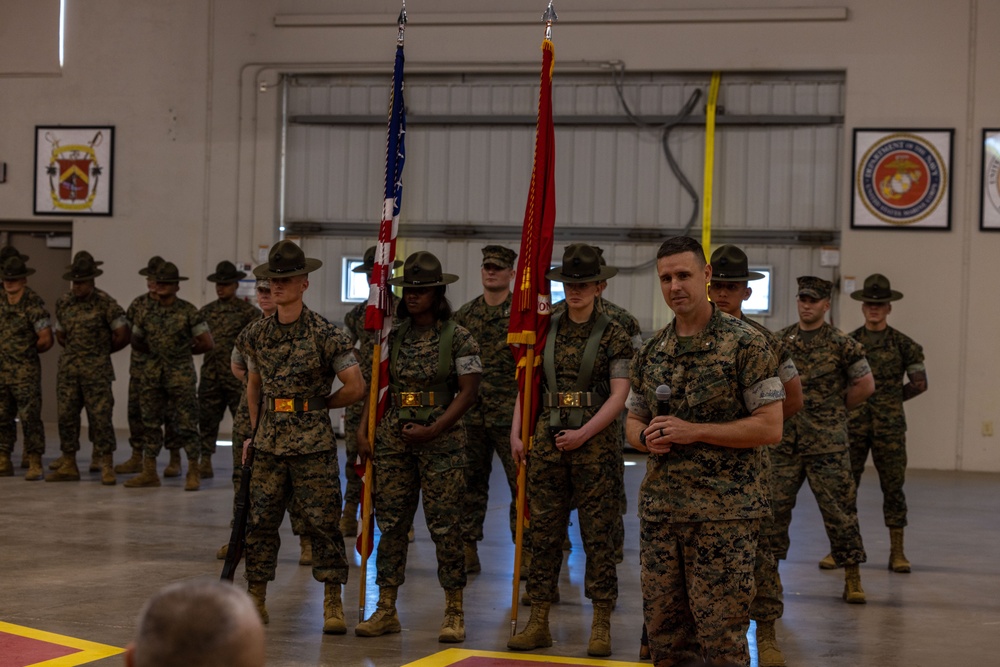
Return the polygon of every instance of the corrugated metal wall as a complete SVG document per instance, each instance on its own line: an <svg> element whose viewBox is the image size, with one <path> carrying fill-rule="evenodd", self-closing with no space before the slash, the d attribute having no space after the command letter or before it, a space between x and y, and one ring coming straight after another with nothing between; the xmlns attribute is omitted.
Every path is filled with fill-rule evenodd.
<svg viewBox="0 0 1000 667"><path fill-rule="evenodd" d="M518 226L522 219L532 160L533 126L502 122L505 117L535 116L537 104L537 75L461 76L408 76L405 95L410 116L495 117L498 122L413 125L408 129L402 221L412 225ZM833 277L832 269L820 267L818 247L772 244L766 234L779 230L836 232L840 205L838 177L843 142L840 124L787 124L720 126L717 139L714 229L744 231L750 261L774 267L775 304L765 323L775 329L795 320L794 277L805 273ZM555 116L608 119L603 123L557 125L557 230L599 230L609 263L624 267L637 266L653 257L658 242L630 243L626 232L635 228L680 229L691 215L692 204L664 159L659 133L617 121L625 116L609 74L556 76L554 91ZM352 306L340 302L341 257L358 256L373 242L381 210L385 125L354 123L288 124L285 204L286 220L298 223L346 223L371 234L304 238L306 250L328 263L311 287L308 302L335 321ZM720 99L727 116L839 117L843 112L843 74L812 73L789 75L724 75ZM288 82L288 117L383 117L388 84L384 77L309 77L292 77ZM624 77L624 96L635 114L648 117L674 116L696 88L707 88L708 76L644 74ZM424 248L439 255L447 271L464 276L448 295L456 306L479 293L480 248L493 240L486 234L473 240L401 238L401 254ZM652 268L613 278L606 296L634 313L647 333L664 324L668 317ZM669 140L678 163L697 190L701 190L704 150L703 126L679 126ZM517 242L508 238L499 242L517 250ZM617 229L622 235L612 243L607 235ZM759 231L759 244L749 241ZM701 101L693 113L703 113Z"/></svg>

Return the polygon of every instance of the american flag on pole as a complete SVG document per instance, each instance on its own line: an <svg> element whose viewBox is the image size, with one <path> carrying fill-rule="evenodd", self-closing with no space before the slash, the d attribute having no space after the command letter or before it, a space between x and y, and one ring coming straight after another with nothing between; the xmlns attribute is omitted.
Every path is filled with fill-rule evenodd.
<svg viewBox="0 0 1000 667"><path fill-rule="evenodd" d="M527 350L530 345L536 350L535 365L540 363L551 313L550 282L544 277L551 263L556 209L555 200L555 146L552 110L552 75L554 64L554 45L548 38L542 43L543 59L540 81L540 94L533 168L522 233L518 269L514 287L508 339L518 366L518 378L522 397L529 395L533 398L531 406L522 406L522 410L530 412L529 424L534 425L539 407L537 388L541 373L525 373ZM525 378L530 375L533 386L531 392L525 392Z"/></svg>
<svg viewBox="0 0 1000 667"><path fill-rule="evenodd" d="M378 333L381 353L378 377L378 397L376 421L384 415L387 400L388 378L388 351L387 340L392 326L391 299L391 289L387 282L393 269L402 193L402 174L405 158L405 129L406 125L403 86L404 53L402 44L398 44L394 63L392 90L390 96L385 175L385 193L382 220L380 225L373 269L370 280L370 291L365 316L365 329Z"/></svg>

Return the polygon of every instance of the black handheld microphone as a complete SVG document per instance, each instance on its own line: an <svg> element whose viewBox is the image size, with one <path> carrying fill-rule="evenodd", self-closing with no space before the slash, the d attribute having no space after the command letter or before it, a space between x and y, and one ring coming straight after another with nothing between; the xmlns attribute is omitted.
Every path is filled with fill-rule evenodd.
<svg viewBox="0 0 1000 667"><path fill-rule="evenodd" d="M657 401L657 416L665 416L669 414L669 402L672 392L670 387L665 384L660 384L655 390L655 394Z"/></svg>

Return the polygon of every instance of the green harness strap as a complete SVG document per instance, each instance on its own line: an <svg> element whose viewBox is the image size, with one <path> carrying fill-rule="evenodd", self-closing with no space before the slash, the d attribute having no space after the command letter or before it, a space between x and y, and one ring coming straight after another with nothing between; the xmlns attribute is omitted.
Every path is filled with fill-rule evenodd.
<svg viewBox="0 0 1000 667"><path fill-rule="evenodd" d="M447 382L451 368L451 354L456 326L455 320L449 319L443 324L440 336L438 363L436 373L429 386L422 388L421 392L429 392L447 394L453 397L455 391ZM390 378L397 377L396 369L399 350L403 341L411 326L411 319L406 319L395 333L390 354ZM418 407L399 407L400 420L428 422L435 405L425 405ZM393 394L399 394L402 390L396 383L390 383L390 389Z"/></svg>
<svg viewBox="0 0 1000 667"><path fill-rule="evenodd" d="M598 355L601 340L611 321L606 314L600 313L588 337L578 375L573 390L579 392L586 392L590 389L594 366ZM563 313L559 313L552 318L548 333L544 350L543 365L547 384L551 394L558 393L554 361L555 341L559 323ZM564 428L577 429L582 426L584 411L582 407L564 408L569 411L568 423ZM550 428L563 428L560 408L554 406L550 411Z"/></svg>

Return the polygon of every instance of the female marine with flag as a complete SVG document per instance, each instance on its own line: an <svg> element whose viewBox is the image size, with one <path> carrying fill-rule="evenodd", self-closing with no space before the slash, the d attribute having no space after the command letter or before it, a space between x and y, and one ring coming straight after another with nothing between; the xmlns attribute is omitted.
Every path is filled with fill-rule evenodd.
<svg viewBox="0 0 1000 667"><path fill-rule="evenodd" d="M440 261L433 254L421 251L408 256L401 275L387 282L404 288L396 315L398 324L388 337L390 405L376 427L374 455L366 420L357 431L358 451L363 460L372 459L375 476L374 509L381 535L376 562L380 596L375 613L356 627L357 636L375 636L402 631L396 608L397 592L405 577L409 530L422 492L427 527L436 547L439 581L446 593L446 610L439 636L441 642L463 642L465 635L462 591L466 584L463 541L460 523L463 514L466 436L461 418L475 402L482 370L478 345L467 330L454 322L445 286L458 280L456 275L443 273Z"/></svg>
<svg viewBox="0 0 1000 667"><path fill-rule="evenodd" d="M629 390L628 373L633 350L629 337L622 326L594 308L601 282L617 274L617 268L601 265L599 253L590 245L572 244L565 249L562 266L550 271L545 278L565 284L567 310L551 319L542 356L542 406L535 429L534 444L527 459L527 494L530 506L530 534L533 556L526 589L532 605L530 618L524 630L510 638L509 649L528 650L552 645L548 622L549 607L555 599L562 560L562 547L571 508L576 503L586 559L585 595L593 601L594 613L588 655L610 656L610 614L618 594L613 530L619 507L613 477L619 469L614 457L622 456L619 420ZM521 400L517 400L511 437L513 458L519 463L525 460L525 450L519 430Z"/></svg>

